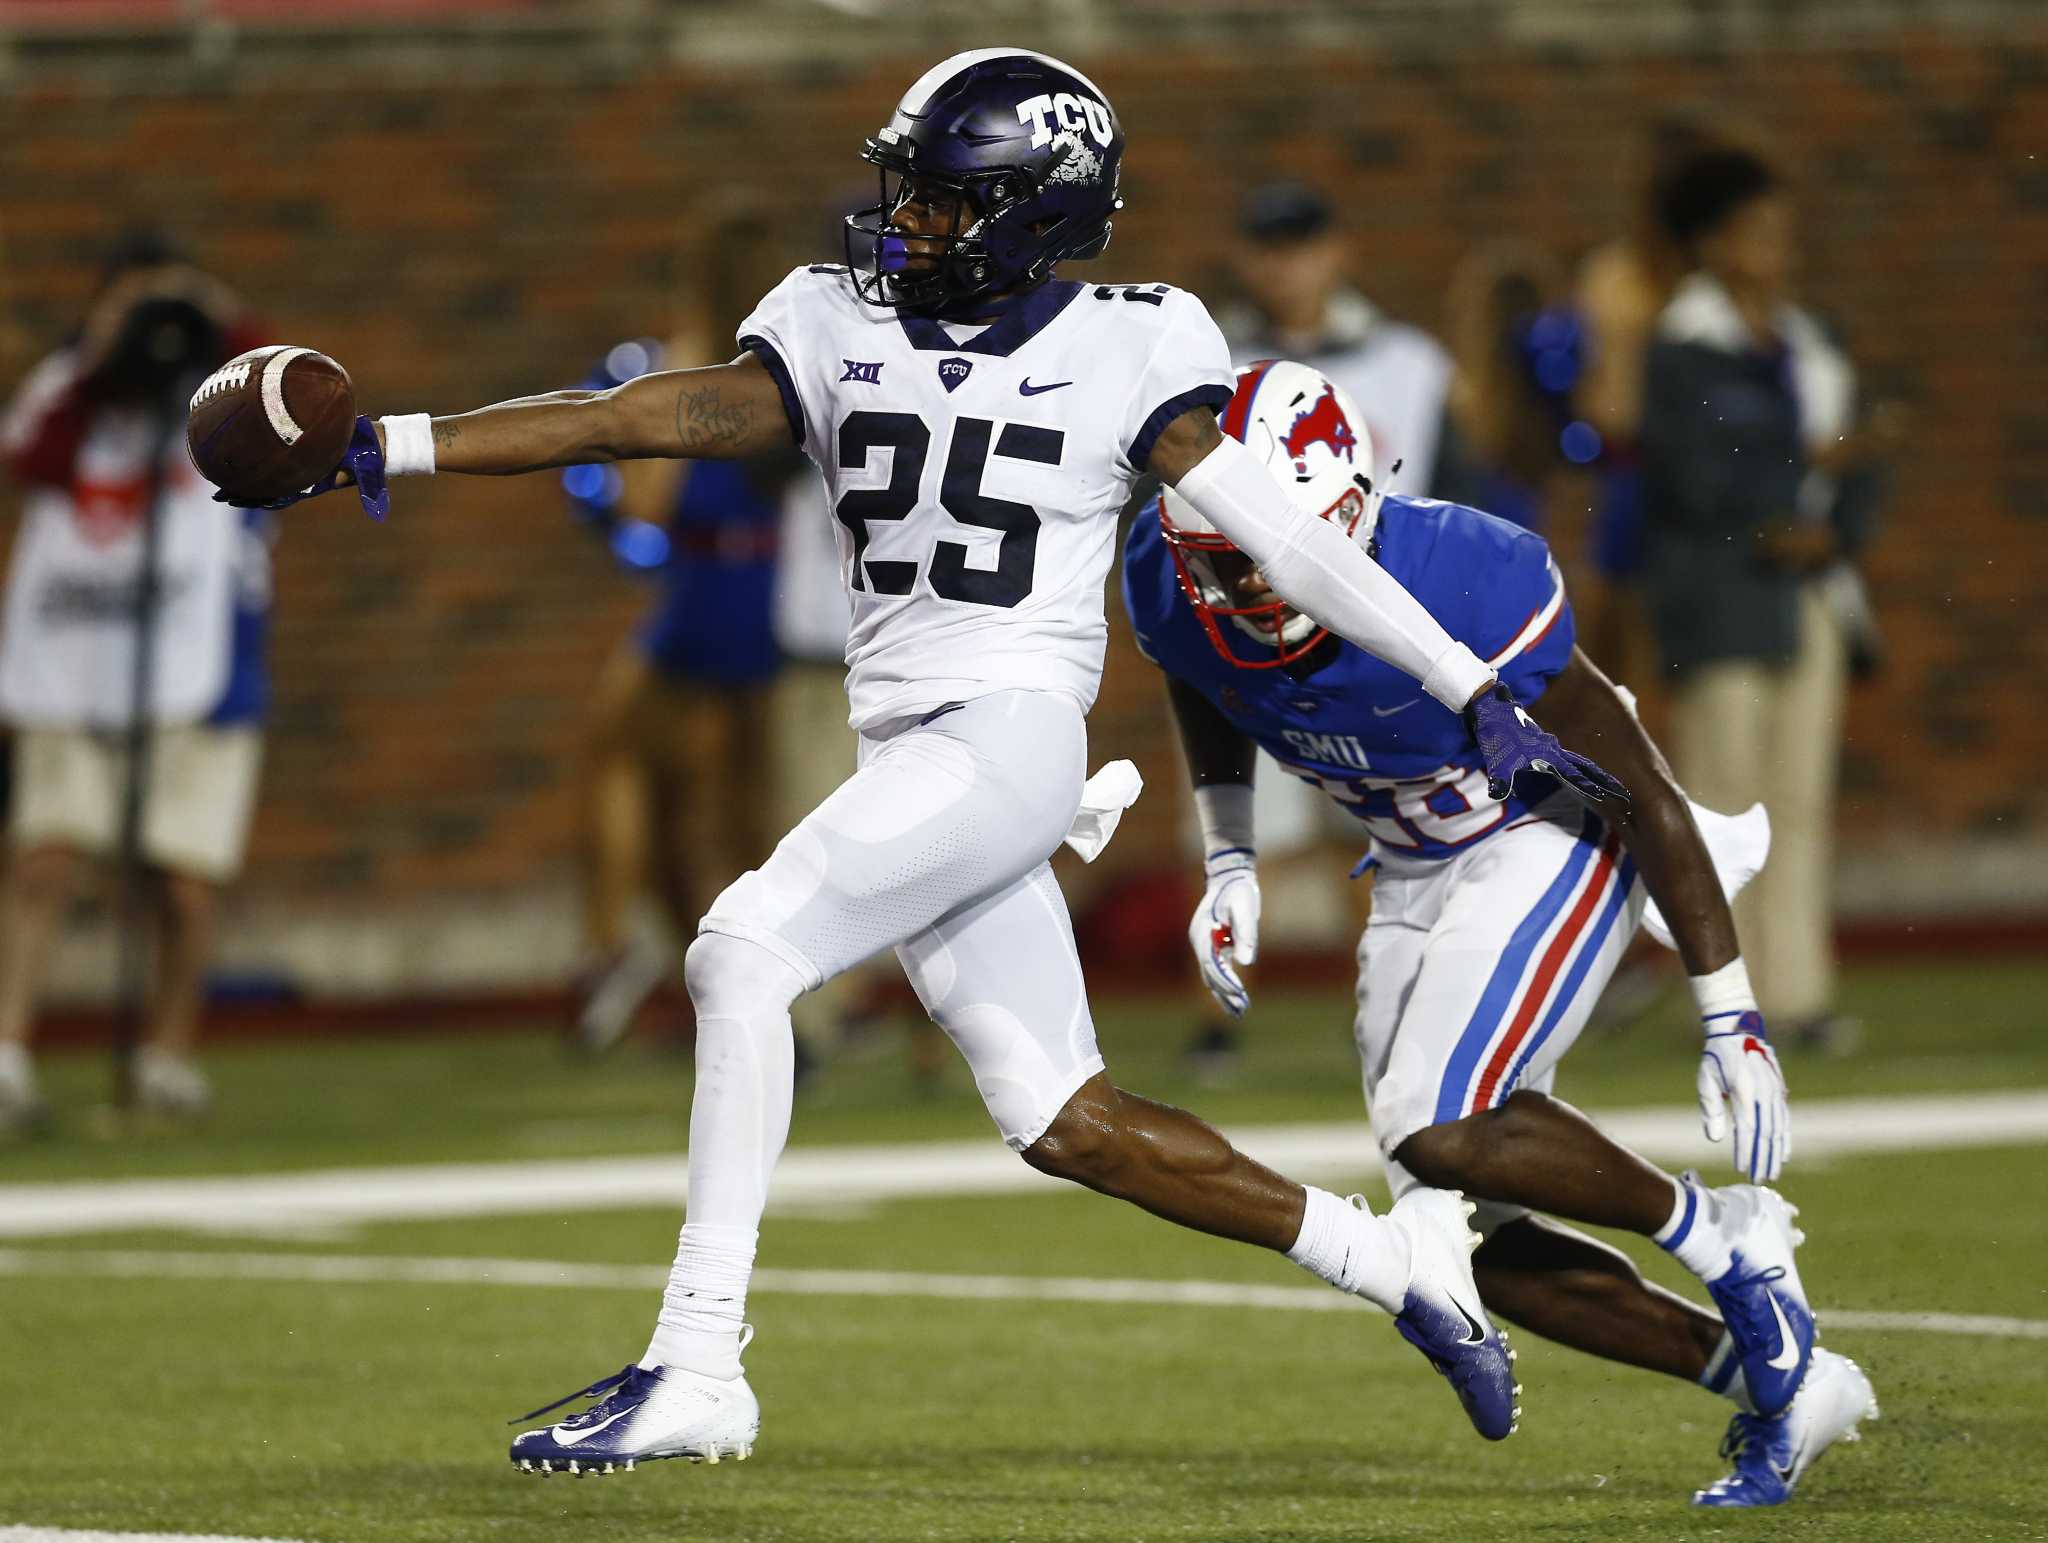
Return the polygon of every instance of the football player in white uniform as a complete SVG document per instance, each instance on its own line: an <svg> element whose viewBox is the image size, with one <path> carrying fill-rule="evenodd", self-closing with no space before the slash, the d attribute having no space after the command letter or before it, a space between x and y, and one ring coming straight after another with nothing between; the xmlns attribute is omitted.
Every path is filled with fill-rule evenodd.
<svg viewBox="0 0 2048 1543"><path fill-rule="evenodd" d="M1298 508L1257 458L1216 426L1235 384L1226 345L1198 299L1160 284L1088 286L1056 278L1055 263L1096 257L1108 242L1124 137L1102 92L1065 64L1019 49L958 54L921 76L863 154L882 174L882 201L848 222L872 259L794 271L744 322L732 364L645 376L606 392L554 392L451 417L362 420L348 463L368 502L382 497L382 476L443 470L494 475L618 457L738 457L798 442L823 471L855 611L847 658L859 770L711 905L685 963L698 1029L687 1221L648 1353L583 1392L598 1403L514 1441L511 1458L527 1471L609 1471L652 1458L746 1456L760 1416L741 1369L744 1306L769 1177L790 1126L792 1001L877 950L894 947L928 1012L963 1051L1001 1136L1031 1164L1193 1228L1282 1251L1325 1280L1381 1304L1451 1383L1481 1434L1504 1438L1519 1415L1509 1353L1478 1302L1462 1197L1420 1187L1383 1217L1250 1161L1198 1118L1119 1090L1104 1073L1063 900L1047 861L1086 808L1084 716L1096 693L1107 638L1102 599L1119 510L1140 474L1153 473L1257 558L1275 588L1336 632L1412 675L1471 727L1503 792L1519 772L1549 768L1594 800L1625 801L1625 789L1521 715L1483 663L1316 511Z"/></svg>

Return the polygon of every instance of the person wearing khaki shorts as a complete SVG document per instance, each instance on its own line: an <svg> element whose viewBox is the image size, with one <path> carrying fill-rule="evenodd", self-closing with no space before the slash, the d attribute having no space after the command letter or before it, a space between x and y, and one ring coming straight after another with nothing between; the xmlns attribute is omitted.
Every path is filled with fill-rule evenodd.
<svg viewBox="0 0 2048 1543"><path fill-rule="evenodd" d="M123 860L123 814L131 776L127 726L139 711L147 732L136 856L154 963L131 1090L142 1111L188 1117L208 1109L209 1085L192 1060L220 891L241 869L255 800L266 702L271 516L218 504L188 455L180 427L185 403L208 370L261 340L221 285L190 267L162 238L139 232L124 241L74 343L53 353L24 381L0 425L0 454L23 496L0 627L0 714L15 730L9 861L0 880L0 1134L39 1127L47 1117L29 1062L34 1006L62 918L93 867ZM148 698L137 701L138 592L145 558L155 561Z"/></svg>
<svg viewBox="0 0 2048 1543"><path fill-rule="evenodd" d="M159 1113L198 1114L209 1102L208 1086L192 1064L219 894L241 867L254 808L263 743L255 726L192 724L160 728L150 747L140 841L156 935L158 968L146 1009L146 1039L137 1070L140 1098ZM117 858L128 757L122 735L85 730L28 728L16 734L10 868L0 892L0 1046L27 1046L40 971L67 903L84 885L90 864Z"/></svg>

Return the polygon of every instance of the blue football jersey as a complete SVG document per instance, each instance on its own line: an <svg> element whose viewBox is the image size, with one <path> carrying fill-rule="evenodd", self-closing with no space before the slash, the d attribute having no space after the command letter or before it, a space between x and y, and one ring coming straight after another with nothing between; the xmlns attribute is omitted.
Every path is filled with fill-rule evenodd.
<svg viewBox="0 0 2048 1543"><path fill-rule="evenodd" d="M1202 693L1231 723L1296 775L1322 788L1363 822L1377 856L1443 859L1527 814L1557 786L1550 778L1501 804L1488 800L1483 763L1460 716L1428 697L1414 678L1349 643L1338 642L1328 663L1310 673L1244 669L1220 657L1180 585L1172 554L1160 532L1156 502L1137 516L1125 547L1123 595L1141 650L1167 673ZM1375 535L1377 561L1449 631L1489 664L1522 704L1536 700L1572 655L1575 628L1560 573L1543 538L1480 511L1434 500L1393 495L1382 506Z"/></svg>

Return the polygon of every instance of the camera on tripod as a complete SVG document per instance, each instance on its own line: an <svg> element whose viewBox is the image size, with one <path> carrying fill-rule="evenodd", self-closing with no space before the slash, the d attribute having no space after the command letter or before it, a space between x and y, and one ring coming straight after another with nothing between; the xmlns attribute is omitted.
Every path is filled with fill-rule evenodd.
<svg viewBox="0 0 2048 1543"><path fill-rule="evenodd" d="M157 400L204 376L228 357L223 323L195 301L179 295L156 294L141 297L129 307L92 378L95 393L104 399L136 402Z"/></svg>

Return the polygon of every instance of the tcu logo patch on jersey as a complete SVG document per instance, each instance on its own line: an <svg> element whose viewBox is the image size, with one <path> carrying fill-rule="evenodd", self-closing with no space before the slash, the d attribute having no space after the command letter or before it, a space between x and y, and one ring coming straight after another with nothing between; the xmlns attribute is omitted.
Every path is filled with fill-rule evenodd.
<svg viewBox="0 0 2048 1543"><path fill-rule="evenodd" d="M972 367L971 361L958 357L950 357L938 362L937 369L939 378L946 391L950 394L969 377Z"/></svg>
<svg viewBox="0 0 2048 1543"><path fill-rule="evenodd" d="M1056 94L1040 94L1018 103L1016 111L1020 123L1031 123L1032 129L1031 149L1039 149L1051 142L1057 129L1077 134L1085 128L1099 147L1108 148L1113 140L1113 122L1106 103L1062 91Z"/></svg>

